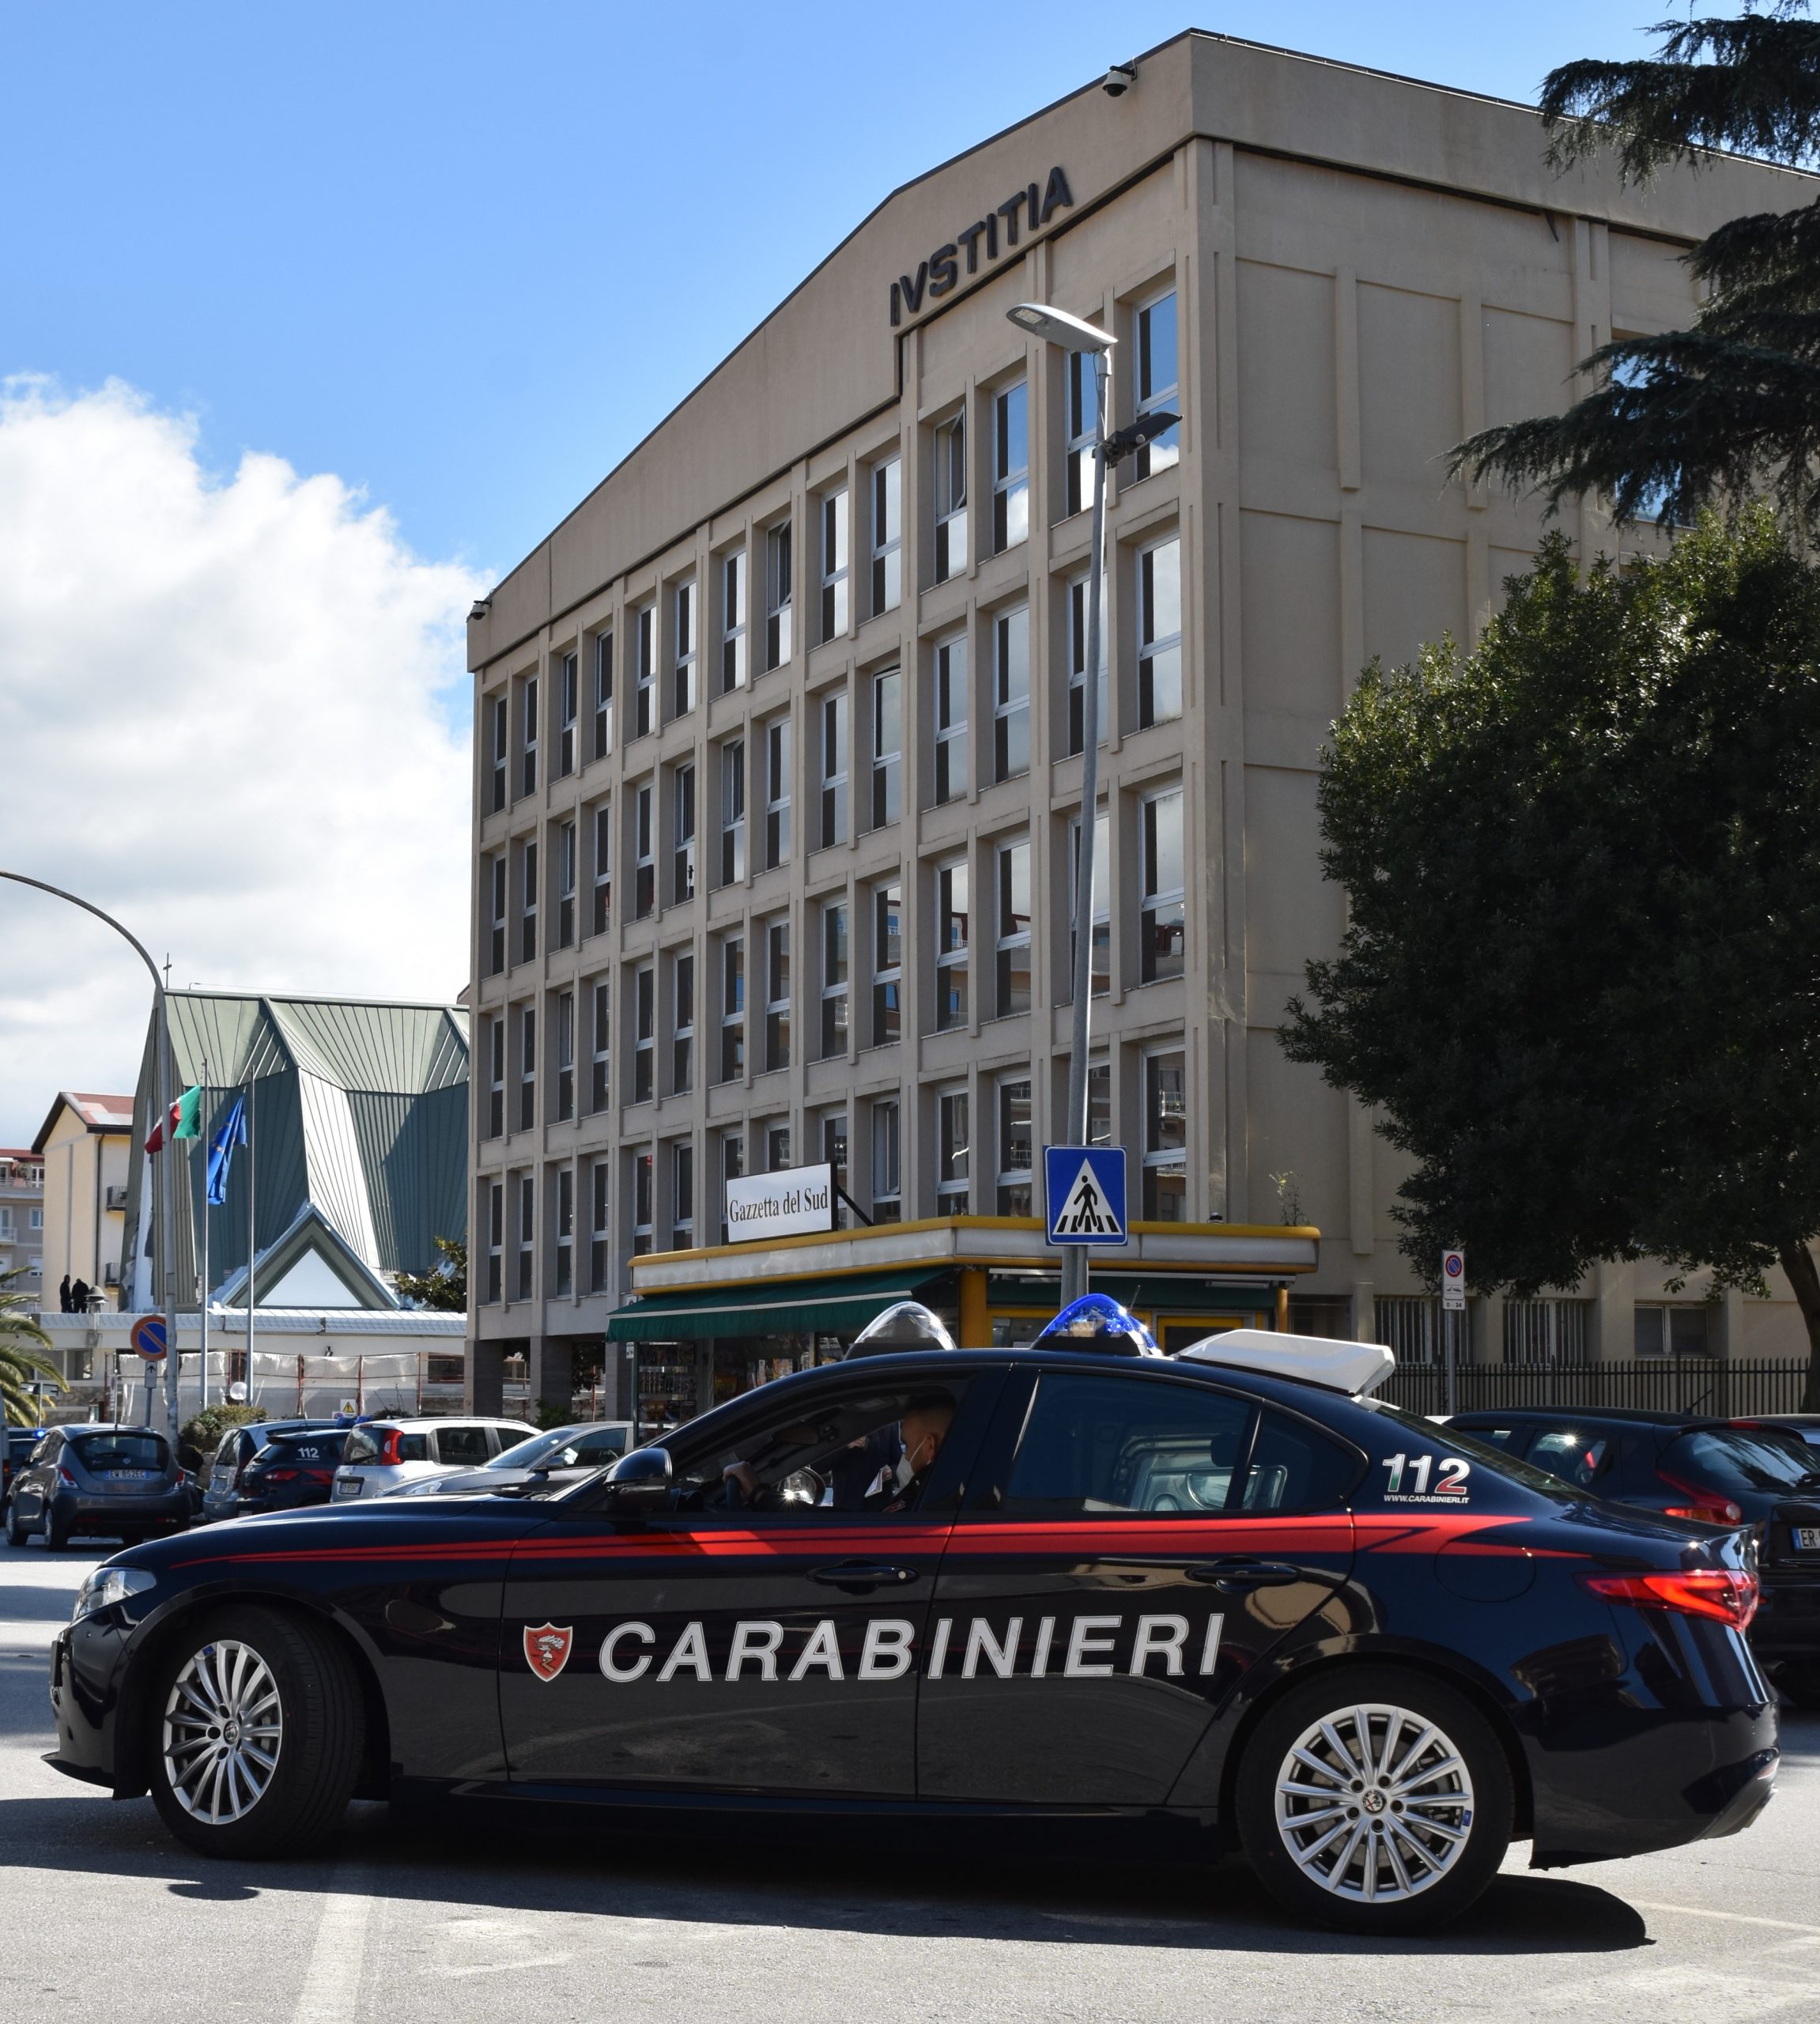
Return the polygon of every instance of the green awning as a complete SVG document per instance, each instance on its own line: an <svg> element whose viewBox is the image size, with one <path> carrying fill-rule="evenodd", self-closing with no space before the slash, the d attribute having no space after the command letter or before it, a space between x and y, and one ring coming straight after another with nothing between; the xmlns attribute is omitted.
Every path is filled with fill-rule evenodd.
<svg viewBox="0 0 1820 2024"><path fill-rule="evenodd" d="M670 1341L854 1331L863 1327L896 1301L920 1297L943 1276L923 1271L846 1274L765 1287L747 1282L682 1293L653 1294L619 1308L606 1317L608 1339L621 1342Z"/></svg>

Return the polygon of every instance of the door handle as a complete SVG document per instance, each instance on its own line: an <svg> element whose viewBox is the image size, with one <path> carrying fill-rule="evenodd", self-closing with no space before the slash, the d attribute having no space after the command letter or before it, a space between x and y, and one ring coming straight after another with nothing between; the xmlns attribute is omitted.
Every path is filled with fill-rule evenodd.
<svg viewBox="0 0 1820 2024"><path fill-rule="evenodd" d="M1242 1558L1221 1558L1190 1568L1188 1571L1189 1579L1210 1584L1237 1588L1287 1585L1311 1578L1308 1571L1287 1563Z"/></svg>
<svg viewBox="0 0 1820 2024"><path fill-rule="evenodd" d="M810 1571L810 1580L852 1593L861 1593L876 1588L904 1585L921 1578L918 1569L886 1563L852 1561Z"/></svg>

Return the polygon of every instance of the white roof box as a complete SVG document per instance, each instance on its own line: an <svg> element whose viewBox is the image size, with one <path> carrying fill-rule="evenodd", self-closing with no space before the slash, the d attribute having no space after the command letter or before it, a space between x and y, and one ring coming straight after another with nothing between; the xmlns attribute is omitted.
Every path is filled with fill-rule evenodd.
<svg viewBox="0 0 1820 2024"><path fill-rule="evenodd" d="M1176 1354L1184 1360L1224 1365L1306 1381L1356 1396L1372 1392L1395 1365L1392 1351L1381 1345L1242 1328L1210 1335Z"/></svg>

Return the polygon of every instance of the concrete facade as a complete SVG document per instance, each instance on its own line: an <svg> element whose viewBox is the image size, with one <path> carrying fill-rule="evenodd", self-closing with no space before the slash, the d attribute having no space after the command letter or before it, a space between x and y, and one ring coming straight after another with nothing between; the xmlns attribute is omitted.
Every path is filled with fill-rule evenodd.
<svg viewBox="0 0 1820 2024"><path fill-rule="evenodd" d="M1729 215L1810 202L1812 179L1739 160L1627 189L1600 164L1555 177L1528 109L1197 33L1150 54L1121 98L1091 85L893 194L471 614L475 730L472 1324L484 1358L527 1353L534 1389L561 1395L574 1346L600 1336L635 1253L716 1242L723 1173L819 1161L844 1142L849 1191L882 1214L1021 1213L1024 1148L1058 1138L1067 1072L1070 863L1082 767L1070 730L1074 593L1087 566L1089 516L1070 486L1069 362L1006 323L1017 301L1053 302L1115 332L1115 419L1150 404L1182 415L1176 451L1123 469L1108 493L1108 734L1102 762L1108 987L1093 1010L1108 1123L1158 1219L1320 1225L1322 1261L1298 1326L1373 1331L1418 1354L1429 1318L1389 1218L1399 1169L1365 1112L1283 1059L1274 1033L1308 960L1335 949L1343 902L1317 863L1316 755L1361 665L1405 660L1444 631L1470 640L1534 547L1534 509L1442 478L1448 446L1487 423L1557 409L1575 394L1574 362L1611 335L1684 324L1695 302L1679 254ZM1629 1356L1635 1304L1661 1288L1629 1268L1512 1325L1578 1331L1591 1354ZM1792 1308L1735 1301L1701 1310L1713 1346L1797 1350ZM1502 1354L1503 1304L1482 1302L1473 1333L1482 1354ZM1592 508L1567 523L1585 549L1614 544ZM901 965L874 947L880 905L897 916Z"/></svg>
<svg viewBox="0 0 1820 2024"><path fill-rule="evenodd" d="M103 1295L105 1305L117 1306L130 1154L133 1098L129 1095L61 1091L33 1145L44 1165L44 1286L48 1297L65 1278L83 1282Z"/></svg>
<svg viewBox="0 0 1820 2024"><path fill-rule="evenodd" d="M21 1295L41 1298L44 1251L44 1168L42 1160L33 1149L0 1147L0 1272L9 1274L4 1290Z"/></svg>

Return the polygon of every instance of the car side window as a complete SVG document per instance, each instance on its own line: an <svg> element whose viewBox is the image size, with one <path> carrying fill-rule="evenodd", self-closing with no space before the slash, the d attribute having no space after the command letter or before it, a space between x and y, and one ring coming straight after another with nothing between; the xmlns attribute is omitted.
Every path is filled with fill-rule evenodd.
<svg viewBox="0 0 1820 2024"><path fill-rule="evenodd" d="M1099 1513L1179 1518L1184 1515L1218 1515L1229 1509L1235 1475L1247 1460L1255 1409L1251 1400L1203 1387L1146 1377L1046 1371L1041 1374L1017 1451L1001 1509L1006 1515L1059 1518Z"/></svg>
<svg viewBox="0 0 1820 2024"><path fill-rule="evenodd" d="M1590 1436L1573 1429L1556 1429L1541 1431L1533 1438L1525 1459L1575 1487L1588 1488L1603 1471L1611 1453L1611 1443L1603 1436Z"/></svg>
<svg viewBox="0 0 1820 2024"><path fill-rule="evenodd" d="M442 1463L479 1467L489 1459L488 1430L483 1426L450 1425L436 1429L437 1457ZM401 1459L404 1458L401 1439Z"/></svg>
<svg viewBox="0 0 1820 2024"><path fill-rule="evenodd" d="M1262 1412L1239 1506L1240 1509L1289 1512L1327 1511L1344 1509L1361 1471L1361 1458L1354 1451L1290 1415L1266 1408Z"/></svg>

